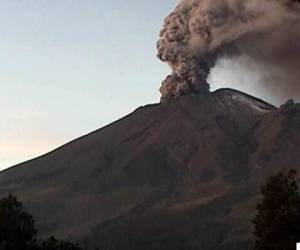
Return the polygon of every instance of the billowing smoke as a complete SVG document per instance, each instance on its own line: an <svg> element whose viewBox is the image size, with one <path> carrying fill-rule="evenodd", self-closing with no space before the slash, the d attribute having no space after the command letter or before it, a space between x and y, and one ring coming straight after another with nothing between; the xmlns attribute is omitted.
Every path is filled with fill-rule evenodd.
<svg viewBox="0 0 300 250"><path fill-rule="evenodd" d="M207 79L210 71L221 58L232 58L245 57L247 62L251 62L259 66L261 72L269 72L263 74L266 82L273 82L272 88L277 88L281 91L281 86L288 91L300 90L300 5L298 1L288 0L182 0L172 13L165 20L164 25L160 33L160 38L157 44L158 57L169 64L173 72L164 80L160 89L161 95L161 101L166 101L174 97L191 93L209 93L209 86Z"/></svg>

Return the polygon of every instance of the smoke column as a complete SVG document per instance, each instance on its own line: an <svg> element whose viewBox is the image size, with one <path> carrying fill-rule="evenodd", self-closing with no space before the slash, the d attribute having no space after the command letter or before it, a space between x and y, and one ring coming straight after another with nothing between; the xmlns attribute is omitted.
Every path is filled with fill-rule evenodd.
<svg viewBox="0 0 300 250"><path fill-rule="evenodd" d="M300 91L300 44L300 5L298 1L288 0L182 0L172 13L166 17L157 46L159 58L170 65L172 72L163 82L160 89L162 102L167 101L175 97L192 93L209 93L207 78L211 70L221 58L232 58L245 57L247 62L257 65L262 74L266 87L279 92Z"/></svg>

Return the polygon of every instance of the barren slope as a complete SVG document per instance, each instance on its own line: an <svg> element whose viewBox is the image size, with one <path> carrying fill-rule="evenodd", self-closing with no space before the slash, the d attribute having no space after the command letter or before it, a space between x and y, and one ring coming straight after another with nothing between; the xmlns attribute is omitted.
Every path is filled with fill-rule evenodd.
<svg viewBox="0 0 300 250"><path fill-rule="evenodd" d="M9 169L0 174L0 197L12 192L22 200L37 219L39 228L43 235L52 234L64 237L69 236L79 238L87 235L93 243L105 249L221 249L245 249L251 230L250 221L257 199L257 189L265 177L283 168L300 168L300 108L298 104L293 104L277 109L262 101L234 90L224 89L208 95L189 95L167 103L141 107L128 116L110 125L72 142L44 156Z"/></svg>

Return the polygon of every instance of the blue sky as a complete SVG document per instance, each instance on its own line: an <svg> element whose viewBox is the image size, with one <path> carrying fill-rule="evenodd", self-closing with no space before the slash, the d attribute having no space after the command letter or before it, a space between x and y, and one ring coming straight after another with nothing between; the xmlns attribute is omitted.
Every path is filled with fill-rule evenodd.
<svg viewBox="0 0 300 250"><path fill-rule="evenodd" d="M68 141L102 126L132 111L138 106L148 103L157 102L159 98L158 88L162 79L168 71L167 66L159 62L156 58L155 44L163 18L172 8L176 1L172 0L154 0L150 1L136 0L125 1L115 0L104 1L100 0L28 0L24 1L14 0L0 0L0 7L0 83L1 95L0 102L1 112L0 135L0 169L31 158L46 152Z"/></svg>
<svg viewBox="0 0 300 250"><path fill-rule="evenodd" d="M156 58L155 45L163 19L175 5L176 0L111 0L107 1L97 0L25 0L0 0L0 87L1 91L0 105L1 109L0 138L0 170L12 165L40 155L84 134L101 127L129 113L139 106L160 101L158 90L162 80L170 70ZM213 88L225 86L234 87L242 86L251 93L256 94L255 87L243 85L243 79L250 78L248 73L240 74L235 66L228 70L225 63L214 70L211 79ZM228 81L232 85L226 85Z"/></svg>

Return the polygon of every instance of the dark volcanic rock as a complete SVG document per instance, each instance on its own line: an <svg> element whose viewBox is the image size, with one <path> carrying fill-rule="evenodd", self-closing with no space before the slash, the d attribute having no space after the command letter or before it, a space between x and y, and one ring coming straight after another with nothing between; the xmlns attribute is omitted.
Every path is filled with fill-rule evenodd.
<svg viewBox="0 0 300 250"><path fill-rule="evenodd" d="M223 89L207 95L194 95L184 96L170 102L142 107L126 117L110 125L66 145L44 156L14 167L0 174L0 197L13 192L23 201L36 218L42 235L54 234L60 237L89 237L90 241L102 249L152 250L157 249L210 249L247 249L251 244L251 223L258 197L258 188L266 177L282 169L300 168L300 105L290 102L278 109L262 101L235 90Z"/></svg>

